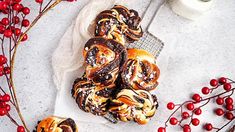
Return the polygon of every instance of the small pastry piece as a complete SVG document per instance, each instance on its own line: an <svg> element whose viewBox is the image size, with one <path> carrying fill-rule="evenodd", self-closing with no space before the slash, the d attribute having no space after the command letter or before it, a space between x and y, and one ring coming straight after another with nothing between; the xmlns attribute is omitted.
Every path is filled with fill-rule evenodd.
<svg viewBox="0 0 235 132"><path fill-rule="evenodd" d="M154 89L156 88L158 84L157 80L158 80L160 74L160 70L159 69L155 63L155 58L151 54L144 50L138 49L128 49L128 59L124 65L122 71L121 75L123 83L132 88L137 90L140 89L149 91Z"/></svg>
<svg viewBox="0 0 235 132"><path fill-rule="evenodd" d="M86 67L86 73L87 79L91 80L97 85L106 86L110 85L114 83L118 75L120 66L126 61L127 52L125 47L123 45L116 41L111 39L107 39L100 37L94 37L96 38L91 38L85 45L83 53L87 66Z"/></svg>
<svg viewBox="0 0 235 132"><path fill-rule="evenodd" d="M158 106L157 100L156 96L152 95L147 91L143 90L123 89L117 94L117 95L115 99L111 100L110 106L109 110L111 114L113 114L114 117L124 122L133 120L139 124L146 124L149 120L155 113L156 110Z"/></svg>
<svg viewBox="0 0 235 132"><path fill-rule="evenodd" d="M37 126L37 127L36 131L39 132L78 132L78 128L77 128L76 124L73 119L69 118L63 118L54 116L50 116L46 118L41 121Z"/></svg>
<svg viewBox="0 0 235 132"><path fill-rule="evenodd" d="M72 90L72 95L79 107L81 109L86 112L90 112L95 115L105 115L107 111L107 104L114 87L114 85L108 86L110 87L105 87L97 86L87 79L88 78L83 77L75 80Z"/></svg>
<svg viewBox="0 0 235 132"><path fill-rule="evenodd" d="M96 21L96 26L95 35L98 36L102 36L109 39L114 39L118 41L123 44L125 43L125 39L129 42L133 42L137 40L141 37L142 37L143 33L142 29L140 25L141 19L138 14L139 13L134 10L129 10L125 7L120 5L116 5L110 10L106 10L102 12L97 16Z"/></svg>

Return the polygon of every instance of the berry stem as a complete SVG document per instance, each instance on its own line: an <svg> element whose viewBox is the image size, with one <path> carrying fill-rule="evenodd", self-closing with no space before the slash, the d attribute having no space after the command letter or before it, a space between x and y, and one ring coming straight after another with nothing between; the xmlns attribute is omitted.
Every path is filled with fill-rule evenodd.
<svg viewBox="0 0 235 132"><path fill-rule="evenodd" d="M216 132L222 131L221 130L232 122L233 122L235 118L233 118L233 119L229 121L224 125L220 128L218 128L218 130ZM233 127L234 127L234 126L233 125Z"/></svg>

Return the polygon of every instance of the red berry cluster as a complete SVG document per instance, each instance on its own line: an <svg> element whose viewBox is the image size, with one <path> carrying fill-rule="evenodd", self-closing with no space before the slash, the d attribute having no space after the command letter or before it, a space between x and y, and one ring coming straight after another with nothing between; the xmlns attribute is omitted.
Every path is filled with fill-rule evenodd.
<svg viewBox="0 0 235 132"><path fill-rule="evenodd" d="M175 110L174 111L167 120L164 127L160 127L158 128L158 132L166 132L166 128L168 123L171 125L177 125L181 127L183 132L191 132L191 125L196 126L197 126L202 123L200 121L197 117L194 116L198 116L202 114L202 110L201 108L206 106L212 99L215 100L217 107L214 111L214 113L218 116L222 116L228 120L228 122L223 126L219 128L212 125L212 123L204 123L203 127L206 131L217 130L217 131L221 130L235 119L234 113L235 111L234 106L234 102L232 96L234 92L235 88L231 87L233 86L231 85L235 83L235 81L232 80L224 77L222 77L218 79L211 79L210 84L211 88L207 87L203 87L201 90L202 95L211 95L208 97L202 97L200 94L196 93L192 95L191 100L185 101L185 102L181 104L177 104L177 105L170 101L167 105L167 109L171 110ZM179 111L181 116L177 118L175 115ZM220 91L218 92L220 93L213 94L214 90Z"/></svg>
<svg viewBox="0 0 235 132"><path fill-rule="evenodd" d="M7 94L3 95L0 95L0 116L4 116L9 112L11 108L9 104L8 104L10 100L10 96Z"/></svg>
<svg viewBox="0 0 235 132"><path fill-rule="evenodd" d="M28 40L28 35L26 34L48 10L54 7L58 4L63 1L72 2L76 0L49 0L45 3L44 0L34 0L39 6L39 13L31 23L26 17L30 14L30 8L24 5L21 0L0 0L0 42L0 77L5 77L6 84L8 87L0 85L0 119L2 116L7 117L12 121L10 122L14 123L17 127L17 132L22 132L29 131L23 118L21 114L15 91L14 85L12 80L13 76L11 73L11 68L9 67L14 67L14 60L17 48L20 42ZM10 111L11 107L10 106L16 110L23 125L23 126L19 125L15 119L11 115ZM3 87L8 89L9 90L3 89ZM10 94L6 94L9 91Z"/></svg>
<svg viewBox="0 0 235 132"><path fill-rule="evenodd" d="M23 28L28 27L30 24L29 20L25 18L29 13L30 15L30 9L22 4L21 1L22 0L1 0L0 3L0 14L4 15L6 17L3 17L0 21L0 34L3 34L2 40L4 37L7 38L11 39L15 42L21 37ZM27 39L28 37L26 33L23 37L22 35L22 41L28 40Z"/></svg>
<svg viewBox="0 0 235 132"><path fill-rule="evenodd" d="M10 74L10 67L5 65L7 63L7 58L4 55L0 55L0 77L3 76L4 74ZM5 65L5 66L4 66Z"/></svg>

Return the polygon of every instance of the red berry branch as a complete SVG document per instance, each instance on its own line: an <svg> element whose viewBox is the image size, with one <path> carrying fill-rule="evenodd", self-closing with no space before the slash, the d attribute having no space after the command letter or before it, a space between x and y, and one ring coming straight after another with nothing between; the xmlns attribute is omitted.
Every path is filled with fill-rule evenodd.
<svg viewBox="0 0 235 132"><path fill-rule="evenodd" d="M173 111L168 118L165 123L164 127L160 127L158 128L158 132L166 132L168 125L172 125L173 126L177 125L181 128L183 132L191 132L191 126L198 126L202 124L204 130L209 131L215 130L216 131L222 131L226 126L230 125L235 122L235 115L234 117L235 111L233 98L235 87L233 87L235 81L234 81L228 78L222 77L218 79L212 79L210 82L210 88L208 87L203 87L201 90L201 95L197 93L193 94L193 95L190 100L186 101L181 104L174 104L173 102L169 102L167 105L167 109L168 109ZM202 114L202 108L207 106L210 102L216 104L216 110L215 108L213 112L214 112L216 116L220 116L226 119L227 121L226 123L222 122L223 126L214 126L212 123L208 122L204 122L204 124L196 117ZM234 126L229 130L233 130L235 126ZM181 116L176 116L179 115Z"/></svg>
<svg viewBox="0 0 235 132"><path fill-rule="evenodd" d="M30 13L30 8L22 4L22 0L0 0L0 15L1 13L0 22L0 77L1 81L6 82L6 85L0 83L0 118L6 117L10 119L12 123L14 123L17 127L17 132L22 132L29 131L20 110L17 97L16 92L13 81L13 74L14 62L16 54L17 49L19 45L22 41L27 41L28 37L27 33L38 21L45 13L54 7L62 1L66 1L71 2L76 0L50 0L46 1L42 0L35 0L39 6L39 13L31 23L27 18ZM11 109L15 109L18 115L21 122L18 122L17 118L12 117Z"/></svg>

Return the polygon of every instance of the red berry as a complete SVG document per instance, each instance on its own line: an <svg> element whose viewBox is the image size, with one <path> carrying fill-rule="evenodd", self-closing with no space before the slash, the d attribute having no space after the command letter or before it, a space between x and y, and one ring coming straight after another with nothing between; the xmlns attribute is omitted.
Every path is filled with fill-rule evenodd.
<svg viewBox="0 0 235 132"><path fill-rule="evenodd" d="M5 103L7 102L0 102L0 108L5 108L7 104Z"/></svg>
<svg viewBox="0 0 235 132"><path fill-rule="evenodd" d="M175 106L175 104L171 102L170 101L167 105L167 107L169 110L173 110Z"/></svg>
<svg viewBox="0 0 235 132"><path fill-rule="evenodd" d="M17 3L13 5L13 10L18 11L20 11L22 8L23 7L19 4Z"/></svg>
<svg viewBox="0 0 235 132"><path fill-rule="evenodd" d="M183 132L191 132L191 127L187 124L186 123L183 127Z"/></svg>
<svg viewBox="0 0 235 132"><path fill-rule="evenodd" d="M22 12L26 15L28 15L30 13L30 9L28 7L24 7Z"/></svg>
<svg viewBox="0 0 235 132"><path fill-rule="evenodd" d="M0 33L3 34L5 30L5 27L1 25L0 26Z"/></svg>
<svg viewBox="0 0 235 132"><path fill-rule="evenodd" d="M226 107L227 110L232 111L234 106L231 104L227 104Z"/></svg>
<svg viewBox="0 0 235 132"><path fill-rule="evenodd" d="M2 24L4 25L8 25L9 23L9 19L7 18L3 18L1 21Z"/></svg>
<svg viewBox="0 0 235 132"><path fill-rule="evenodd" d="M159 127L158 130L158 132L166 132L166 129L163 127Z"/></svg>
<svg viewBox="0 0 235 132"><path fill-rule="evenodd" d="M201 98L202 97L198 94L194 94L192 97L193 100L197 102L200 102Z"/></svg>
<svg viewBox="0 0 235 132"><path fill-rule="evenodd" d="M228 91L231 90L231 86L232 87L230 83L225 83L223 86L224 90Z"/></svg>
<svg viewBox="0 0 235 132"><path fill-rule="evenodd" d="M171 125L175 125L179 122L178 121L175 117L171 117L173 118L170 118L170 123Z"/></svg>
<svg viewBox="0 0 235 132"><path fill-rule="evenodd" d="M200 120L196 118L193 118L192 121L192 123L194 126L198 126L200 122Z"/></svg>
<svg viewBox="0 0 235 132"><path fill-rule="evenodd" d="M4 10L7 9L7 3L2 1L0 3L0 10Z"/></svg>
<svg viewBox="0 0 235 132"><path fill-rule="evenodd" d="M208 131L210 131L214 128L213 127L211 123L208 123L204 125L204 129Z"/></svg>
<svg viewBox="0 0 235 132"><path fill-rule="evenodd" d="M194 108L194 104L192 103L188 103L186 106L188 110L193 110Z"/></svg>
<svg viewBox="0 0 235 132"><path fill-rule="evenodd" d="M4 75L4 72L2 71L0 71L0 77Z"/></svg>
<svg viewBox="0 0 235 132"><path fill-rule="evenodd" d="M43 4L43 0L35 0L36 2L41 4L42 2Z"/></svg>
<svg viewBox="0 0 235 132"><path fill-rule="evenodd" d="M224 110L220 108L217 108L215 111L216 115L221 116L224 114Z"/></svg>
<svg viewBox="0 0 235 132"><path fill-rule="evenodd" d="M25 132L25 130L23 126L18 126L17 128L17 132Z"/></svg>
<svg viewBox="0 0 235 132"><path fill-rule="evenodd" d="M229 97L225 99L225 103L228 104L233 104L233 99L230 97Z"/></svg>
<svg viewBox="0 0 235 132"><path fill-rule="evenodd" d="M22 39L22 41L26 41L28 39L28 35L26 34L25 33Z"/></svg>
<svg viewBox="0 0 235 132"><path fill-rule="evenodd" d="M212 79L210 82L210 85L214 87L218 85L218 81L216 79Z"/></svg>
<svg viewBox="0 0 235 132"><path fill-rule="evenodd" d="M12 20L14 24L18 24L20 20L20 18L16 16L15 15L12 19Z"/></svg>
<svg viewBox="0 0 235 132"><path fill-rule="evenodd" d="M184 120L185 119L189 118L189 116L190 116L188 112L183 112L181 116Z"/></svg>
<svg viewBox="0 0 235 132"><path fill-rule="evenodd" d="M9 104L6 104L5 109L8 111L10 111L11 108Z"/></svg>
<svg viewBox="0 0 235 132"><path fill-rule="evenodd" d="M7 58L5 56L1 55L0 56L0 65L2 65L6 63L7 62Z"/></svg>
<svg viewBox="0 0 235 132"><path fill-rule="evenodd" d="M7 112L5 108L0 108L0 116L3 116L7 114Z"/></svg>
<svg viewBox="0 0 235 132"><path fill-rule="evenodd" d="M208 87L203 87L201 91L202 93L206 95L209 94L210 90Z"/></svg>
<svg viewBox="0 0 235 132"><path fill-rule="evenodd" d="M10 70L11 72L10 67L5 67L4 70L5 75L6 74L10 74Z"/></svg>
<svg viewBox="0 0 235 132"><path fill-rule="evenodd" d="M216 103L219 105L223 105L224 103L224 99L220 97L219 96L216 100Z"/></svg>
<svg viewBox="0 0 235 132"><path fill-rule="evenodd" d="M2 99L3 97L3 101L7 102L10 101L10 97L9 94L4 94L6 95L3 95Z"/></svg>
<svg viewBox="0 0 235 132"><path fill-rule="evenodd" d="M225 115L226 119L231 120L235 117L234 116L231 112L226 112Z"/></svg>
<svg viewBox="0 0 235 132"><path fill-rule="evenodd" d="M31 24L30 23L28 19L24 19L22 22L22 26L27 27Z"/></svg>
<svg viewBox="0 0 235 132"><path fill-rule="evenodd" d="M194 113L197 115L199 115L203 112L202 111L200 108L196 108L198 109L195 109Z"/></svg>
<svg viewBox="0 0 235 132"><path fill-rule="evenodd" d="M227 81L228 80L224 77L220 77L222 78L219 78L219 83L222 84L226 83Z"/></svg>
<svg viewBox="0 0 235 132"><path fill-rule="evenodd" d="M12 35L12 31L8 29L4 31L4 36L8 38L10 38Z"/></svg>
<svg viewBox="0 0 235 132"><path fill-rule="evenodd" d="M21 34L21 30L19 28L15 28L14 30L14 34L17 36L19 36Z"/></svg>

